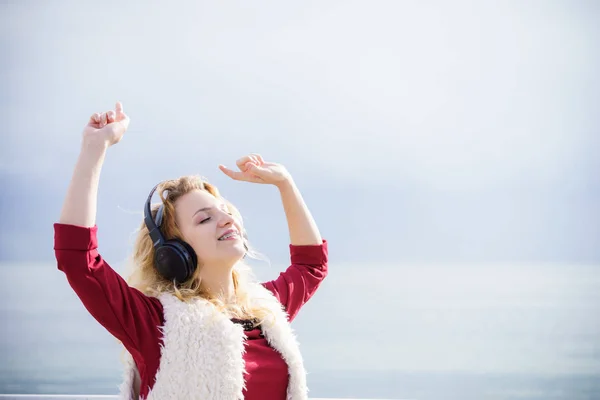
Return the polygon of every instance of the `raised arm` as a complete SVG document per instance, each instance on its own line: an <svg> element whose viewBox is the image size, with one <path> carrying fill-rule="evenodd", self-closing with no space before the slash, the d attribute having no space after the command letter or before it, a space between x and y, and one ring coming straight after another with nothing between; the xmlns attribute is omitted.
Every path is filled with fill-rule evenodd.
<svg viewBox="0 0 600 400"><path fill-rule="evenodd" d="M291 323L305 303L312 297L328 273L328 255L327 242L323 240L316 224L304 200L298 187L290 176L277 184L285 213L290 237L290 246L291 264L289 268L273 281L266 283L265 286L273 292L285 308Z"/></svg>
<svg viewBox="0 0 600 400"><path fill-rule="evenodd" d="M223 172L235 180L274 185L278 188L287 220L290 238L291 265L275 280L263 283L266 288L272 291L286 309L290 321L294 319L301 308L314 294L328 273L328 242L322 238L315 222L298 189L291 176L284 166L278 163L266 162L257 153L240 158L236 163L241 172L234 171L222 165L219 166Z"/></svg>
<svg viewBox="0 0 600 400"><path fill-rule="evenodd" d="M323 243L319 230L298 188L292 178L288 177L276 186L279 190L288 226L291 245L298 246L315 245L319 245Z"/></svg>
<svg viewBox="0 0 600 400"><path fill-rule="evenodd" d="M129 118L123 111L122 103L118 102L115 109L101 114L97 113L93 114L84 129L81 151L76 164L63 206L59 221L60 223L92 228L96 222L97 197L100 174L107 149L112 145L119 142L123 136L129 124Z"/></svg>
<svg viewBox="0 0 600 400"><path fill-rule="evenodd" d="M81 151L76 164L58 223L54 224L54 247L58 268L65 273L70 285L93 317L126 346L136 359L142 354L159 351L158 343L154 338L157 325L161 325L162 309L158 300L149 298L136 289L129 286L125 281L98 253L96 218L97 196L100 173L107 149L112 145L120 141L129 124L129 118L125 115L121 104L117 103L116 110L93 115L84 129Z"/></svg>

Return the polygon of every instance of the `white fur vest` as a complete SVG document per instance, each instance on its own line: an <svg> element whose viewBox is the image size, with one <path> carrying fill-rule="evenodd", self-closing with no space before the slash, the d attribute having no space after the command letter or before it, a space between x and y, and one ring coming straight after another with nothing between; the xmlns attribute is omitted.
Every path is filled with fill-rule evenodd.
<svg viewBox="0 0 600 400"><path fill-rule="evenodd" d="M173 399L200 400L238 400L243 399L245 364L243 357L245 336L242 326L231 321L206 300L198 299L188 303L182 302L172 295L163 294L159 298L163 306L165 323L161 330L163 334L163 346L161 346L161 358L154 385L145 400L169 400ZM263 333L269 344L282 355L288 366L289 378L287 393L287 400L307 400L306 373L296 338L282 306L271 292L258 283L252 283L252 299L268 307L275 316L274 320L266 321L262 326ZM139 373L131 355L127 351L124 375L124 380L120 387L120 400L137 400L139 396Z"/></svg>

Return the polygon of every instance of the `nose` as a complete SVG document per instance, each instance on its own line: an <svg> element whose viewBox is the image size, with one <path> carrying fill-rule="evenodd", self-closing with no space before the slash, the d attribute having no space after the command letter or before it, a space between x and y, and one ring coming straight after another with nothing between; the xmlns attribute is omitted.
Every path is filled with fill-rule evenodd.
<svg viewBox="0 0 600 400"><path fill-rule="evenodd" d="M226 227L224 226L232 225L234 222L235 221L232 215L226 212L221 212L222 215L220 219L219 224L222 227Z"/></svg>

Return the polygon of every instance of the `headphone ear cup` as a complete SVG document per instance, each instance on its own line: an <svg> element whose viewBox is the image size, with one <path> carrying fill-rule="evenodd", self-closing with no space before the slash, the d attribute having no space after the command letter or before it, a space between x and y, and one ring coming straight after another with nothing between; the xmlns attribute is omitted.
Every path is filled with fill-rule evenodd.
<svg viewBox="0 0 600 400"><path fill-rule="evenodd" d="M187 279L191 278L197 267L198 262L196 254L194 250L187 242L177 239L172 239L174 240L167 241L175 246L179 247L180 251L184 254L186 261L187 271L188 275Z"/></svg>
<svg viewBox="0 0 600 400"><path fill-rule="evenodd" d="M192 277L197 265L197 257L192 247L184 241L174 239L166 242L155 250L155 266L160 275L170 281L175 280L178 284L186 281Z"/></svg>

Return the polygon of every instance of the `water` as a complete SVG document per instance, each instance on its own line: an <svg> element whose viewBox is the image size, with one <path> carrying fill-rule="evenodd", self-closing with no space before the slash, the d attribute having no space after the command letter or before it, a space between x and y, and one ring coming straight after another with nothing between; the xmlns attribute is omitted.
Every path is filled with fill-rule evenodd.
<svg viewBox="0 0 600 400"><path fill-rule="evenodd" d="M314 397L350 397L434 399L600 399L600 266L514 265L403 265L336 265L332 263L330 275L294 322L309 375L310 395ZM0 393L95 394L115 394L120 380L119 345L86 311L54 265L0 264L0 318L2 322L0 348ZM262 279L278 276L278 268L259 267L256 274Z"/></svg>

